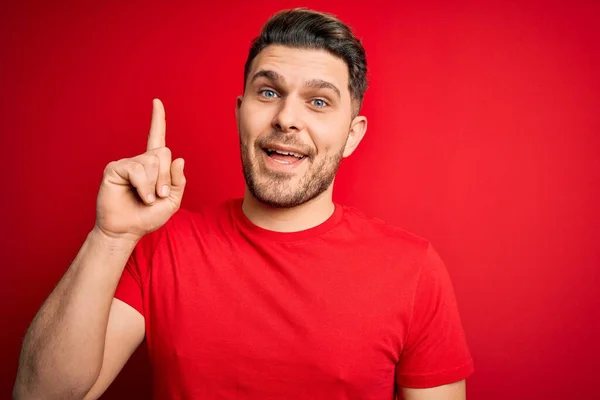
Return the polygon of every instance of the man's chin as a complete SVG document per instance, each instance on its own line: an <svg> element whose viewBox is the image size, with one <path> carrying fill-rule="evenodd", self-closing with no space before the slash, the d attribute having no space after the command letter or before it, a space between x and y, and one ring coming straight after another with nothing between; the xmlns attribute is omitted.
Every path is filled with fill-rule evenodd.
<svg viewBox="0 0 600 400"><path fill-rule="evenodd" d="M257 199L258 202L263 205L267 207L279 209L290 209L298 206L304 203L302 202L295 202L283 201L280 199L263 198L261 199Z"/></svg>
<svg viewBox="0 0 600 400"><path fill-rule="evenodd" d="M285 193L278 191L276 192L272 190L264 190L260 188L249 187L249 191L256 201L266 206L277 208L292 208L304 203L303 194L299 193L295 195L291 193Z"/></svg>
<svg viewBox="0 0 600 400"><path fill-rule="evenodd" d="M274 171L269 169L264 165L259 164L254 167L252 172L249 167L244 169L246 185L249 192L257 202L269 207L278 208L291 208L296 207L310 200L305 189L301 188L302 177L298 176L298 172Z"/></svg>

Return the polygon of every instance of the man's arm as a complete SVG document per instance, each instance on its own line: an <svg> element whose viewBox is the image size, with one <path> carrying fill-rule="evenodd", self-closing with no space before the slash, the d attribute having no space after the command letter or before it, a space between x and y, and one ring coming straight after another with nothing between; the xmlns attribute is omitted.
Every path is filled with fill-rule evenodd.
<svg viewBox="0 0 600 400"><path fill-rule="evenodd" d="M82 399L98 381L98 388L106 388L144 337L144 319L139 313L123 303L113 300L114 293L125 265L136 243L113 240L94 229L89 235L71 266L38 312L25 337L13 394L16 399L55 399L73 398Z"/></svg>
<svg viewBox="0 0 600 400"><path fill-rule="evenodd" d="M396 382L399 392L404 391L406 398L411 400L448 399L465 399L465 381L473 372L473 364L459 316L457 304L449 274L437 252L428 244L414 298L412 317L409 330L397 365Z"/></svg>
<svg viewBox="0 0 600 400"><path fill-rule="evenodd" d="M113 299L107 329L102 367L98 378L92 388L85 397L85 400L90 400L99 398L114 380L125 364L144 339L145 323L144 317L136 310L132 307L118 299Z"/></svg>
<svg viewBox="0 0 600 400"><path fill-rule="evenodd" d="M144 337L144 319L140 313L113 298L125 266L138 242L143 236L160 228L179 209L186 184L183 158L172 161L171 152L166 146L166 124L164 107L159 99L155 99L145 154L110 162L105 168L96 203L96 223L74 261L35 317L25 337L13 394L16 399L79 399L99 397Z"/></svg>
<svg viewBox="0 0 600 400"><path fill-rule="evenodd" d="M404 400L466 400L466 389L465 380L436 387L423 389L399 388Z"/></svg>

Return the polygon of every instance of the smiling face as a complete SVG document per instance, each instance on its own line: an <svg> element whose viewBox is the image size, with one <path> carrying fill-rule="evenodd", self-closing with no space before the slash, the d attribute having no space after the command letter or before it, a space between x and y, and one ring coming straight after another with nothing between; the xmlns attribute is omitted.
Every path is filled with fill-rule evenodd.
<svg viewBox="0 0 600 400"><path fill-rule="evenodd" d="M363 116L352 117L353 103L350 95L348 68L344 61L323 50L310 50L271 45L262 50L253 61L248 75L244 95L238 98L236 111L244 176L250 193L261 203L280 208L296 207L332 190L332 183L342 158L351 154L362 138L366 129L366 120Z"/></svg>

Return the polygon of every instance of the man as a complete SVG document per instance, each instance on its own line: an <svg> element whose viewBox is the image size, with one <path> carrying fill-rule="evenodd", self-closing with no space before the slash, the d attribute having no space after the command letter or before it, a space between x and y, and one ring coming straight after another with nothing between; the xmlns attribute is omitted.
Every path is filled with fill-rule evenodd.
<svg viewBox="0 0 600 400"><path fill-rule="evenodd" d="M244 93L238 99L236 111L246 189L244 198L198 212L178 211L186 183L181 159L173 160L165 142L165 117L162 103L155 99L146 153L108 164L98 195L96 223L70 268L39 311L26 336L14 391L15 398L98 398L145 338L152 363L154 396L160 399L391 399L399 392L408 400L465 399L464 380L473 370L461 326L451 284L442 262L427 241L332 201L333 181L341 159L352 154L365 134L368 120L358 114L366 86L366 61L363 47L346 25L328 14L298 9L278 13L268 21L252 45L245 69Z"/></svg>

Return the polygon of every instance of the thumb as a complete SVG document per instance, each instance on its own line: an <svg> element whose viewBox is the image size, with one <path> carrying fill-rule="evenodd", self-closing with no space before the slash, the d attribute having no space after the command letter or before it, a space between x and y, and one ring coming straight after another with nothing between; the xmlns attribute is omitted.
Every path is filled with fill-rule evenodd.
<svg viewBox="0 0 600 400"><path fill-rule="evenodd" d="M171 190L172 196L176 198L180 202L185 188L186 183L186 179L184 173L184 161L182 158L178 158L171 163Z"/></svg>

